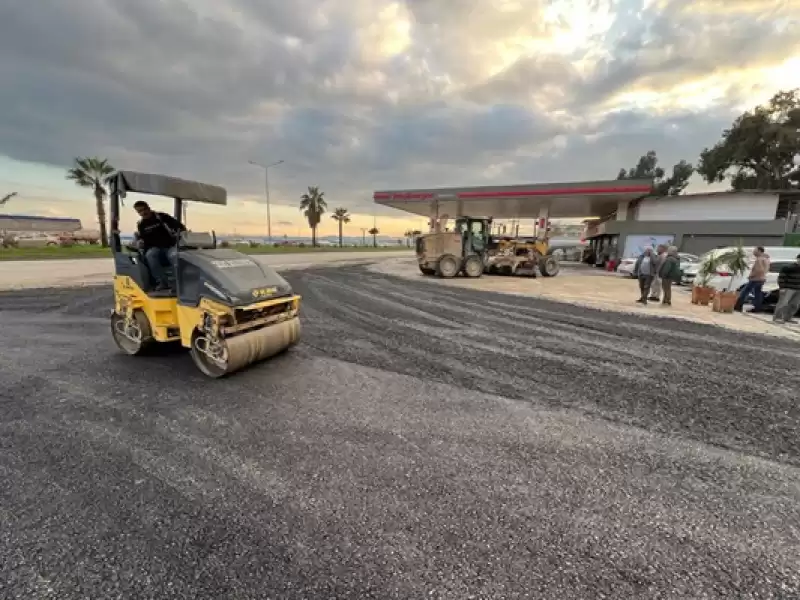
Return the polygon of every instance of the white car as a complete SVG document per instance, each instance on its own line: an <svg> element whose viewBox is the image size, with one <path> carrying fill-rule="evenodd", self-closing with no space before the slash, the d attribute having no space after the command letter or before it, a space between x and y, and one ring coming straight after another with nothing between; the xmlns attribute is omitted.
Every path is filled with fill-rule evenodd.
<svg viewBox="0 0 800 600"><path fill-rule="evenodd" d="M765 295L777 288L777 280L779 272L783 267L796 261L798 253L798 248L792 247L765 247L765 252L770 258L770 267L763 289ZM719 265L715 273L709 280L707 285L721 291L728 290L735 291L739 290L747 283L750 272L749 268L742 274L735 276L729 271L726 265ZM719 255L733 251L735 247L728 247L713 250L700 257L697 263L684 270L681 282L685 285L692 285L697 276L697 272L701 264L709 254ZM755 247L744 248L748 255L751 265L754 260L753 253Z"/></svg>
<svg viewBox="0 0 800 600"><path fill-rule="evenodd" d="M637 258L624 258L620 263L617 272L625 276L634 277L634 270ZM692 254L679 252L678 255L680 259L680 266L682 272L694 265L700 258Z"/></svg>
<svg viewBox="0 0 800 600"><path fill-rule="evenodd" d="M620 262L617 271L620 275L631 277L635 277L634 270L637 258L623 258Z"/></svg>

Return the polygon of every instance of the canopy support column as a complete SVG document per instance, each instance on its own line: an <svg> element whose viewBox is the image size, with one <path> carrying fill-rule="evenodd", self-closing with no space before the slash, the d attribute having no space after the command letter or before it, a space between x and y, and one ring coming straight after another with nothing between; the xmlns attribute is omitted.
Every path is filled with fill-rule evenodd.
<svg viewBox="0 0 800 600"><path fill-rule="evenodd" d="M549 206L542 206L539 210L539 217L537 223L537 230L536 234L537 238L542 239L547 239L549 236L548 228L549 230Z"/></svg>

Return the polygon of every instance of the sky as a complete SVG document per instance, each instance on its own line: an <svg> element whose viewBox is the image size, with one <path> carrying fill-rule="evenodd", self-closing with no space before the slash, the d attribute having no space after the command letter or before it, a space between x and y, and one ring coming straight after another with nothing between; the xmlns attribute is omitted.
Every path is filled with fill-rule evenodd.
<svg viewBox="0 0 800 600"><path fill-rule="evenodd" d="M560 182L614 178L621 167L631 167L646 150L656 150L665 168L683 158L695 163L702 148L713 145L733 119L779 90L800 87L800 0L225 0L22 0L0 4L0 194L19 192L3 212L79 217L88 228L96 228L92 194L65 180L64 173L76 156L104 156L117 168L163 173L225 186L232 200L227 208L191 207L189 227L258 236L266 231L264 171L247 163L285 161L270 170L273 235L308 235L298 205L300 195L312 184L323 189L330 210L341 205L354 215L344 234L355 235L376 223L382 234L401 236L406 229L425 229L425 221L373 203L375 189ZM336 222L324 216L319 234L335 234ZM704 191L704 183L694 180L688 191ZM135 226L132 211L122 228Z"/></svg>

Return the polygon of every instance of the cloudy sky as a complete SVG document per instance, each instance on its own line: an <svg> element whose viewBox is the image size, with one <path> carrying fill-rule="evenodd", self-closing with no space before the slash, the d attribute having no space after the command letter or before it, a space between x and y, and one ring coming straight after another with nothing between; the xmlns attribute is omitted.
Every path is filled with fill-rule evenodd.
<svg viewBox="0 0 800 600"><path fill-rule="evenodd" d="M92 196L64 181L64 170L75 156L96 155L109 158L116 167L167 173L224 185L235 199L229 209L198 209L192 227L256 234L264 232L263 173L247 161L286 161L270 172L274 232L305 235L296 201L307 185L320 185L331 208L344 205L356 215L349 231L356 236L376 218L382 232L395 235L422 224L390 209L375 209L370 193L381 188L572 181L613 177L621 166L632 166L643 152L655 148L664 163L695 159L741 111L767 99L776 90L800 86L800 0L227 0L13 0L0 3L0 192L19 191L7 212L79 216L92 227ZM324 218L322 234L335 232L335 222Z"/></svg>

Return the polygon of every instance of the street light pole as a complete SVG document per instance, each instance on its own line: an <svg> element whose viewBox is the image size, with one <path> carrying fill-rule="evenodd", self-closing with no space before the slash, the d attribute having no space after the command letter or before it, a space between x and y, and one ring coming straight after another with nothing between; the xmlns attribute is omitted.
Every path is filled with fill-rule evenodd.
<svg viewBox="0 0 800 600"><path fill-rule="evenodd" d="M279 161L266 165L251 161L247 161L252 165L257 166L265 170L265 190L267 213L267 233L268 243L272 244L271 223L271 214L269 184L269 178L268 174L270 168L284 163L284 159Z"/></svg>

